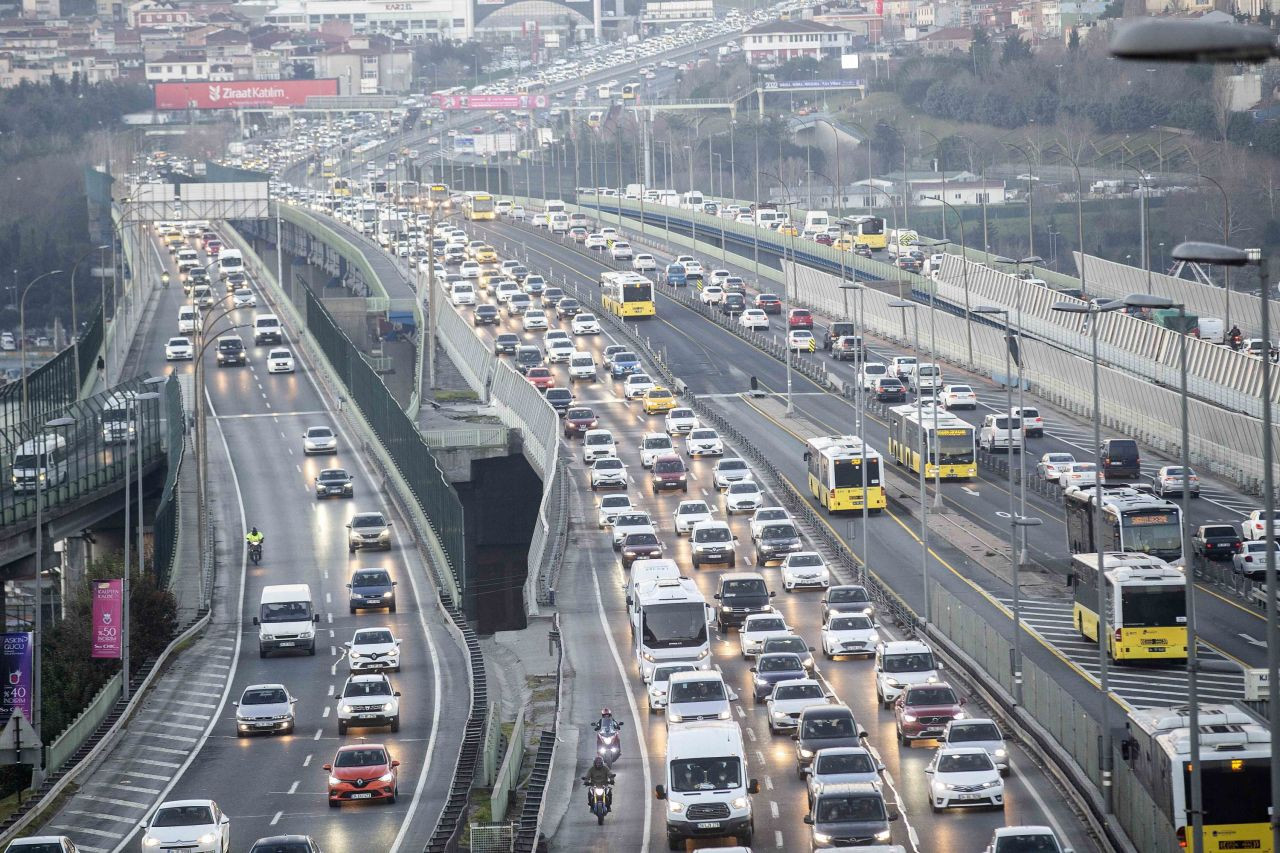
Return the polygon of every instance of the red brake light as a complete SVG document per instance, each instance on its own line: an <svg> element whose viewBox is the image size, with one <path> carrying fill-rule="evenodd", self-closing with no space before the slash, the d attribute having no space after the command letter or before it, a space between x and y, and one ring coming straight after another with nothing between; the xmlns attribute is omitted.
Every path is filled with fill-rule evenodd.
<svg viewBox="0 0 1280 853"><path fill-rule="evenodd" d="M1187 844L1186 839L1186 827L1179 827L1176 832L1177 839L1180 847L1186 848Z"/></svg>

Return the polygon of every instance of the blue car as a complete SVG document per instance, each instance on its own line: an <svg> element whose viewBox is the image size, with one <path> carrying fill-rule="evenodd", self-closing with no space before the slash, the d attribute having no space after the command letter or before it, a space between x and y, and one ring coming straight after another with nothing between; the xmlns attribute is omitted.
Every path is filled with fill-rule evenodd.
<svg viewBox="0 0 1280 853"><path fill-rule="evenodd" d="M616 378L623 377L639 371L641 367L639 357L634 353L627 351L616 353L612 358L610 371L612 376Z"/></svg>
<svg viewBox="0 0 1280 853"><path fill-rule="evenodd" d="M683 286L687 284L686 271L683 265L674 263L666 266L664 281L670 286Z"/></svg>

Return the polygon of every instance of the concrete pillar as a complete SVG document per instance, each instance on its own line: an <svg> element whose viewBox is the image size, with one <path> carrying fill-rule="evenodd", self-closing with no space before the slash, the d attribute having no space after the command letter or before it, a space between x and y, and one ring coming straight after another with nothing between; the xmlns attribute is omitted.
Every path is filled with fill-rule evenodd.
<svg viewBox="0 0 1280 853"><path fill-rule="evenodd" d="M65 608L71 596L70 591L77 589L83 584L87 571L90 549L87 540L79 535L64 540L62 544L61 595L65 616Z"/></svg>

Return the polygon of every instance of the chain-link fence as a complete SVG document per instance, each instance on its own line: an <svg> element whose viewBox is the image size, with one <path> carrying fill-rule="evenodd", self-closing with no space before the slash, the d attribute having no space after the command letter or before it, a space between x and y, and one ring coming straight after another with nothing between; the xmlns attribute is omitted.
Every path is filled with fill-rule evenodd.
<svg viewBox="0 0 1280 853"><path fill-rule="evenodd" d="M514 825L510 823L472 823L469 828L470 836L470 850L474 853L511 853L514 843Z"/></svg>

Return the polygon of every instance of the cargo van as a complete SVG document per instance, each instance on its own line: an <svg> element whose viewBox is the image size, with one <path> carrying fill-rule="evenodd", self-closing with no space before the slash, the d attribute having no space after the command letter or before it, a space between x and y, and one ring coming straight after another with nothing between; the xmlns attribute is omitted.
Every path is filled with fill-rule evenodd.
<svg viewBox="0 0 1280 853"><path fill-rule="evenodd" d="M655 797L671 804L665 809L668 846L672 849L684 849L686 839L734 838L737 844L750 845L754 832L752 809L748 796L759 792L759 780L748 778L748 763L740 726L733 720L715 720L683 724L669 730L663 776L666 783L655 786Z"/></svg>
<svg viewBox="0 0 1280 853"><path fill-rule="evenodd" d="M784 221L784 214L774 209L760 209L755 212L755 221L758 226L768 228L775 228Z"/></svg>
<svg viewBox="0 0 1280 853"><path fill-rule="evenodd" d="M805 223L802 232L802 236L811 239L821 233L827 233L830 222L830 218L827 211L808 211L805 215Z"/></svg>
<svg viewBox="0 0 1280 853"><path fill-rule="evenodd" d="M685 209L701 211L705 200L703 194L698 191L690 191L683 194L681 198L680 206Z"/></svg>
<svg viewBox="0 0 1280 853"><path fill-rule="evenodd" d="M1198 321L1199 334L1201 339L1213 343L1220 344L1225 343L1225 332L1224 323L1221 318L1201 316Z"/></svg>
<svg viewBox="0 0 1280 853"><path fill-rule="evenodd" d="M931 363L917 363L906 366L904 379L906 384L914 391L918 392L940 390L944 384L941 370L938 364Z"/></svg>
<svg viewBox="0 0 1280 853"><path fill-rule="evenodd" d="M548 226L551 233L560 234L564 234L568 232L570 225L570 219L569 215L563 212L554 212L548 214Z"/></svg>
<svg viewBox="0 0 1280 853"><path fill-rule="evenodd" d="M190 335L195 333L202 324L200 315L194 307L190 305L184 305L179 308L178 317L178 333L181 335Z"/></svg>
<svg viewBox="0 0 1280 853"><path fill-rule="evenodd" d="M218 263L220 273L224 278L229 274L233 272L244 272L245 270L243 258L239 250L229 249L224 249L219 255Z"/></svg>
<svg viewBox="0 0 1280 853"><path fill-rule="evenodd" d="M256 345L277 345L283 342L283 332L281 324L277 316L270 314L261 314L254 317L254 339Z"/></svg>
<svg viewBox="0 0 1280 853"><path fill-rule="evenodd" d="M16 447L12 461L11 476L12 489L15 494L32 493L39 491L42 481L45 486L62 484L67 481L69 468L67 443L61 435L49 433L29 440Z"/></svg>
<svg viewBox="0 0 1280 853"><path fill-rule="evenodd" d="M544 212L549 216L554 213L565 213L565 202L561 200L547 200L544 205Z"/></svg>
<svg viewBox="0 0 1280 853"><path fill-rule="evenodd" d="M597 381L596 365L592 354L584 351L575 351L569 356L568 372L571 383L580 380L593 381Z"/></svg>
<svg viewBox="0 0 1280 853"><path fill-rule="evenodd" d="M1099 454L1102 464L1101 472L1104 482L1120 478L1135 479L1140 478L1140 453L1136 440L1114 438L1104 440L1099 450Z"/></svg>
<svg viewBox="0 0 1280 853"><path fill-rule="evenodd" d="M260 658L265 658L272 651L304 650L310 655L315 656L315 631L314 624L319 622L319 615L314 610L312 596L308 585L304 584L268 585L261 592L259 615L254 617L252 623L259 628L259 648Z"/></svg>
<svg viewBox="0 0 1280 853"><path fill-rule="evenodd" d="M1023 432L1020 418L1009 414L988 414L984 418L979 434L978 444L988 452L994 452L998 449L1007 452L1021 452L1023 448Z"/></svg>

